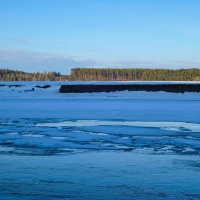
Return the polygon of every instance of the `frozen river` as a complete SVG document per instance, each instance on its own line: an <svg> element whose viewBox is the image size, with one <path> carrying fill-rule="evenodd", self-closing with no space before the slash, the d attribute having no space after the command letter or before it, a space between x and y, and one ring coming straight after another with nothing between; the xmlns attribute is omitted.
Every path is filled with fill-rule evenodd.
<svg viewBox="0 0 200 200"><path fill-rule="evenodd" d="M103 200L114 199L119 200L148 199L200 199L200 93L188 93L180 94L161 92L121 92L107 93L63 94L58 92L61 83L56 82L52 83L36 82L29 83L25 82L9 83L0 83L0 88L0 199L25 200L47 199L51 200L68 199L95 199ZM34 87L38 85L42 86L48 84L52 86L45 89ZM19 87L11 86L16 84L23 85Z"/></svg>

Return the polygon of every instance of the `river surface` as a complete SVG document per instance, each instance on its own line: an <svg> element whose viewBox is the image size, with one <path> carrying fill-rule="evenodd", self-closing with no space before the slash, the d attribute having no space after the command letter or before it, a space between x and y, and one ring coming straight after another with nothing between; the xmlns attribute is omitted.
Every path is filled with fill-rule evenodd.
<svg viewBox="0 0 200 200"><path fill-rule="evenodd" d="M137 199L141 200L172 199L200 199L200 93L188 93L180 94L161 92L126 92L71 94L62 94L58 92L61 84L68 84L57 82L2 82L0 88L0 199L25 200L47 199L51 200L68 199L80 199L107 200L112 199L127 200ZM49 84L49 88L43 89L34 86L43 86Z"/></svg>

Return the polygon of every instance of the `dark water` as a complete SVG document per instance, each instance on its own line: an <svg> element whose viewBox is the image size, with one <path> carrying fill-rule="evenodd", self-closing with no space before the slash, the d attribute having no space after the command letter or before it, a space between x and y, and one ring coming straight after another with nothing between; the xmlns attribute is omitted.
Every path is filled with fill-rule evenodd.
<svg viewBox="0 0 200 200"><path fill-rule="evenodd" d="M149 153L135 152L99 152L97 153L87 153L73 154L66 156L51 156L47 157L39 156L9 156L7 155L1 156L0 172L0 185L1 199L18 199L22 200L51 199L122 199L157 199L200 199L199 189L200 185L199 179L200 173L199 169L200 165L199 158L194 156L172 155L161 155Z"/></svg>

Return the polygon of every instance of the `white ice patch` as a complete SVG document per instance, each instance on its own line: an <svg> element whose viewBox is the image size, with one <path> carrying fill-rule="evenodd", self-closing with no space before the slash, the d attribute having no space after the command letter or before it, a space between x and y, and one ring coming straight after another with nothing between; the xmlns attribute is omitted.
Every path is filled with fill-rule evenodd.
<svg viewBox="0 0 200 200"><path fill-rule="evenodd" d="M16 150L12 147L8 147L0 146L0 152L8 152Z"/></svg>
<svg viewBox="0 0 200 200"><path fill-rule="evenodd" d="M108 136L108 134L104 133L99 133L93 132L95 133L91 132L85 132L89 134L89 135L93 135L104 136Z"/></svg>
<svg viewBox="0 0 200 200"><path fill-rule="evenodd" d="M41 135L37 134L39 135L30 134L26 134L22 136L29 137L33 137L37 138L44 137L44 135Z"/></svg>
<svg viewBox="0 0 200 200"><path fill-rule="evenodd" d="M195 149L188 147L184 149L183 152L191 152L195 151Z"/></svg>
<svg viewBox="0 0 200 200"><path fill-rule="evenodd" d="M7 133L7 135L18 135L18 133L17 132L13 132L11 133Z"/></svg>
<svg viewBox="0 0 200 200"><path fill-rule="evenodd" d="M165 130L172 131L191 132L200 132L200 124L183 122L154 122L134 121L110 121L90 120L78 120L76 121L69 121L50 123L40 123L36 124L36 126L41 127L52 127L56 128L65 127L80 127L99 126L126 126L139 127L158 128Z"/></svg>
<svg viewBox="0 0 200 200"><path fill-rule="evenodd" d="M68 138L66 137L50 137L53 139L60 140L64 140Z"/></svg>
<svg viewBox="0 0 200 200"><path fill-rule="evenodd" d="M179 128L181 127L161 127L162 130L173 131L178 131L182 132L183 130ZM192 130L187 130L190 131ZM184 132L186 132L185 130Z"/></svg>

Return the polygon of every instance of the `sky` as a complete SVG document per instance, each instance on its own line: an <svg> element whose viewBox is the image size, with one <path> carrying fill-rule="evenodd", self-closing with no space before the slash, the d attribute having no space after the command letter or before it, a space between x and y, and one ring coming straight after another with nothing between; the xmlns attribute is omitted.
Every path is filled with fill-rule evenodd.
<svg viewBox="0 0 200 200"><path fill-rule="evenodd" d="M185 68L200 67L200 0L0 0L0 68L5 68L28 71L58 71L64 74L69 73L70 69L74 67L121 67L126 68L130 67L145 68Z"/></svg>

